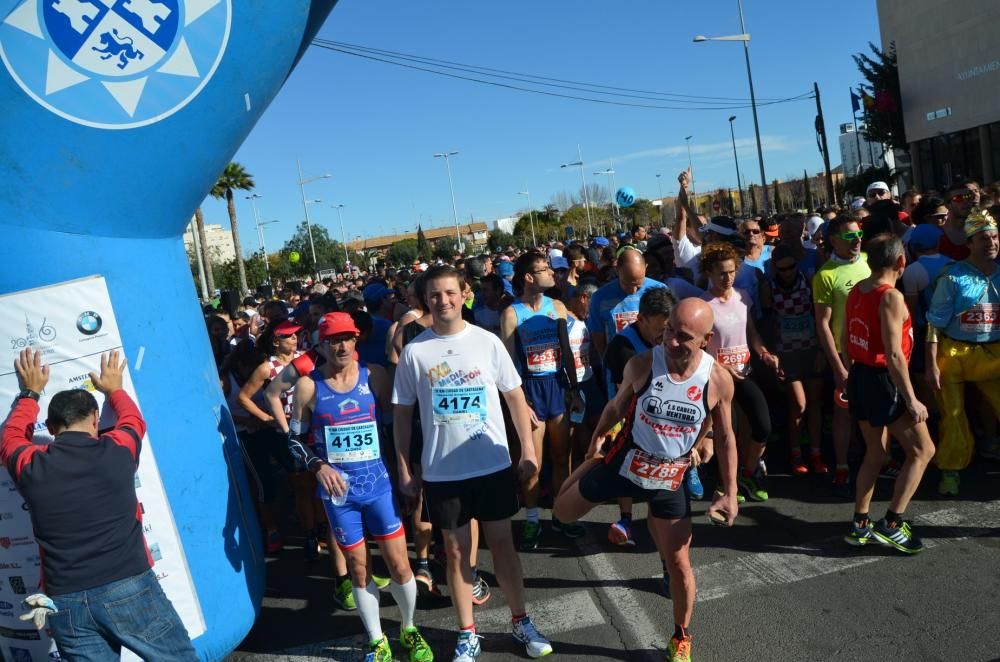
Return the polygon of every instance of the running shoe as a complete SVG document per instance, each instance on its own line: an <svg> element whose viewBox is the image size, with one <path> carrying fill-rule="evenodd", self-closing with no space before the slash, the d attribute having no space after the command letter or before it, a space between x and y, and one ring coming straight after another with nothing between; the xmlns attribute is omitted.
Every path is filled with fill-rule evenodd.
<svg viewBox="0 0 1000 662"><path fill-rule="evenodd" d="M414 577L417 584L418 591L421 595L438 597L442 595L434 580L432 573L429 569L418 568L414 573Z"/></svg>
<svg viewBox="0 0 1000 662"><path fill-rule="evenodd" d="M811 463L813 473L818 474L822 474L824 475L829 473L829 469L822 459L822 455L819 449L813 449L810 454L810 465Z"/></svg>
<svg viewBox="0 0 1000 662"><path fill-rule="evenodd" d="M551 522L551 526L553 530L562 534L568 538L574 539L583 537L586 533L584 527L578 523L563 523L553 516Z"/></svg>
<svg viewBox="0 0 1000 662"><path fill-rule="evenodd" d="M335 588L334 597L334 601L342 610L353 611L357 609L353 592L352 584L350 578L345 578L339 582Z"/></svg>
<svg viewBox="0 0 1000 662"><path fill-rule="evenodd" d="M995 438L983 443L978 451L979 455L983 458L995 461L1000 461L1000 438Z"/></svg>
<svg viewBox="0 0 1000 662"><path fill-rule="evenodd" d="M319 553L318 540L314 532L311 532L306 536L303 551L306 562L311 562L317 560L319 557Z"/></svg>
<svg viewBox="0 0 1000 662"><path fill-rule="evenodd" d="M528 656L532 658L539 658L551 654L553 650L549 641L542 635L537 630L528 616L524 616L513 624L512 633L515 640L524 645Z"/></svg>
<svg viewBox="0 0 1000 662"><path fill-rule="evenodd" d="M519 548L523 551L530 551L538 548L541 536L541 523L536 521L526 520L523 526L521 543Z"/></svg>
<svg viewBox="0 0 1000 662"><path fill-rule="evenodd" d="M690 467L685 476L685 481L689 495L693 500L701 500L704 496L704 488L700 480L699 472L697 467Z"/></svg>
<svg viewBox="0 0 1000 662"><path fill-rule="evenodd" d="M682 637L673 636L669 642L668 657L669 662L691 662L692 637L689 635Z"/></svg>
<svg viewBox="0 0 1000 662"><path fill-rule="evenodd" d="M409 627L402 630L400 634L400 641L403 647L408 651L410 662L431 662L435 659L430 646L422 636L416 627Z"/></svg>
<svg viewBox="0 0 1000 662"><path fill-rule="evenodd" d="M737 481L739 490L745 493L747 499L756 502L763 502L768 500L769 496L766 487L765 474L759 466L752 476L739 476Z"/></svg>
<svg viewBox="0 0 1000 662"><path fill-rule="evenodd" d="M922 542L914 535L908 522L902 521L897 525L891 524L884 518L877 522L871 530L871 535L878 541L886 545L908 554L916 554L924 549Z"/></svg>
<svg viewBox="0 0 1000 662"><path fill-rule="evenodd" d="M941 480L938 487L939 494L943 496L958 496L959 492L959 488L960 480L958 471L942 471Z"/></svg>
<svg viewBox="0 0 1000 662"><path fill-rule="evenodd" d="M737 493L736 499L737 503L741 505L745 503L746 499L741 493ZM725 491L718 489L714 492L717 497L721 496L725 496Z"/></svg>
<svg viewBox="0 0 1000 662"><path fill-rule="evenodd" d="M859 526L857 522L852 522L852 528L850 532L843 537L847 544L854 546L864 546L875 541L872 534L871 520L867 520L864 526Z"/></svg>
<svg viewBox="0 0 1000 662"><path fill-rule="evenodd" d="M634 546L635 542L632 536L632 531L631 520L622 519L610 525L608 532L608 540L613 544L621 546Z"/></svg>
<svg viewBox="0 0 1000 662"><path fill-rule="evenodd" d="M487 602L491 596L491 590L486 580L481 575L477 575L472 584L472 600L474 605L479 606Z"/></svg>
<svg viewBox="0 0 1000 662"><path fill-rule="evenodd" d="M372 580L376 586L380 590L385 590L389 586L391 582L391 578L389 577L382 576L372 573Z"/></svg>
<svg viewBox="0 0 1000 662"><path fill-rule="evenodd" d="M279 531L273 530L268 532L266 542L266 553L272 555L280 553L283 549L283 542Z"/></svg>
<svg viewBox="0 0 1000 662"><path fill-rule="evenodd" d="M896 479L901 471L901 467L900 463L893 459L890 459L887 464L882 467L879 475L881 478L892 479Z"/></svg>
<svg viewBox="0 0 1000 662"><path fill-rule="evenodd" d="M480 656L481 650L480 641L481 637L474 632L468 631L460 631L453 657L453 662L470 662L475 660Z"/></svg>
<svg viewBox="0 0 1000 662"><path fill-rule="evenodd" d="M809 473L809 468L805 462L800 451L794 451L791 453L790 462L791 472L796 475L805 475Z"/></svg>
<svg viewBox="0 0 1000 662"><path fill-rule="evenodd" d="M382 638L370 643L370 649L365 658L365 662L393 662L394 659L392 653L387 636L383 634Z"/></svg>

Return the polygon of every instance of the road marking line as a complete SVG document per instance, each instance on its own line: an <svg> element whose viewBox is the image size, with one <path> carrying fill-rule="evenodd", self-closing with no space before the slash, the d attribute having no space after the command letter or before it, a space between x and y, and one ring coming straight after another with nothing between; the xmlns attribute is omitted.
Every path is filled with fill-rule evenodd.
<svg viewBox="0 0 1000 662"><path fill-rule="evenodd" d="M752 553L746 556L694 568L698 589L697 602L704 602L721 598L733 593L741 593L773 585L793 583L885 560L892 556L871 556L853 555L840 536L819 541L811 545L789 548L802 551ZM925 548L929 549L986 534L1000 526L1000 500L961 508L948 508L913 517L915 525L944 527L943 535L923 540Z"/></svg>

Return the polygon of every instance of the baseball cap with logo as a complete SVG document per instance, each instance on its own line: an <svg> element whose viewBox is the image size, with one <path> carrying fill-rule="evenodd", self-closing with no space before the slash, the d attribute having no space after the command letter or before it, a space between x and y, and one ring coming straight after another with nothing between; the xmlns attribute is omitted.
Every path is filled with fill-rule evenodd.
<svg viewBox="0 0 1000 662"><path fill-rule="evenodd" d="M337 335L348 334L359 335L359 331L356 326L353 319L349 314L341 312L333 312L325 315L321 320L318 326L319 335L319 339L323 340Z"/></svg>

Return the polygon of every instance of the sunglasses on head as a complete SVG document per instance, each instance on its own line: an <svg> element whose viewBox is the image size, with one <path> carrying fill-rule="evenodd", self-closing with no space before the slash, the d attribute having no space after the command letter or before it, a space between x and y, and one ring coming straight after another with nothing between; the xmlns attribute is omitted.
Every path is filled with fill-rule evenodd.
<svg viewBox="0 0 1000 662"><path fill-rule="evenodd" d="M862 240L864 236L863 230L859 230L851 232L846 232L839 235L840 238L845 241L852 242L856 240Z"/></svg>

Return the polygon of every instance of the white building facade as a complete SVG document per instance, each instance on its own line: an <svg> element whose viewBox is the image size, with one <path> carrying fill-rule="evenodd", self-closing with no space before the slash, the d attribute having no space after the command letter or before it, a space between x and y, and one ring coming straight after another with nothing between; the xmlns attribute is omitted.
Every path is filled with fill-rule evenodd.
<svg viewBox="0 0 1000 662"><path fill-rule="evenodd" d="M208 259L213 263L226 263L236 258L232 235L229 230L217 224L206 224L205 229ZM193 222L188 225L183 237L185 249L190 255L194 255L194 235L197 225Z"/></svg>

